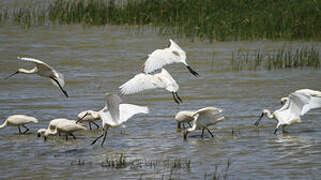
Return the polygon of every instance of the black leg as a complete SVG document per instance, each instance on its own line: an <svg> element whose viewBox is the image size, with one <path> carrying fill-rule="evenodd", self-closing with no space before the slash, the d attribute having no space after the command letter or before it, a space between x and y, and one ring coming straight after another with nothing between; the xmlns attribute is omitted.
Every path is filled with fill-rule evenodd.
<svg viewBox="0 0 321 180"><path fill-rule="evenodd" d="M68 133L74 138L72 139L76 139L76 138L72 133Z"/></svg>
<svg viewBox="0 0 321 180"><path fill-rule="evenodd" d="M93 121L92 123L96 126L97 129L99 129L99 125Z"/></svg>
<svg viewBox="0 0 321 180"><path fill-rule="evenodd" d="M274 134L276 134L278 130L278 128L276 128L274 132Z"/></svg>
<svg viewBox="0 0 321 180"><path fill-rule="evenodd" d="M106 131L105 131L103 140L101 144L102 147L105 141L108 130L109 127L107 127Z"/></svg>
<svg viewBox="0 0 321 180"><path fill-rule="evenodd" d="M24 134L29 131L29 128L24 125L22 125L26 130L21 134Z"/></svg>
<svg viewBox="0 0 321 180"><path fill-rule="evenodd" d="M68 99L69 96L68 93L64 90L58 81L59 80L55 80L57 79L51 77L51 79L55 81L59 87L60 89Z"/></svg>
<svg viewBox="0 0 321 180"><path fill-rule="evenodd" d="M59 130L58 132L58 136L61 136L61 134Z"/></svg>
<svg viewBox="0 0 321 180"><path fill-rule="evenodd" d="M68 139L68 134L66 132L65 138L66 136L66 142Z"/></svg>
<svg viewBox="0 0 321 180"><path fill-rule="evenodd" d="M103 132L103 134L96 138L91 144L91 145L95 144L97 140L101 138L104 134Z"/></svg>
<svg viewBox="0 0 321 180"><path fill-rule="evenodd" d="M182 124L184 130L185 128L186 130L185 123L182 123L183 125Z"/></svg>
<svg viewBox="0 0 321 180"><path fill-rule="evenodd" d="M205 128L202 128L201 138L203 138Z"/></svg>
<svg viewBox="0 0 321 180"><path fill-rule="evenodd" d="M208 128L206 126L207 131L209 132L212 137L214 137L214 136Z"/></svg>
<svg viewBox="0 0 321 180"><path fill-rule="evenodd" d="M23 134L21 132L20 126L18 126L19 134Z"/></svg>
<svg viewBox="0 0 321 180"><path fill-rule="evenodd" d="M92 122L88 121L90 129L91 130L92 130L91 123Z"/></svg>

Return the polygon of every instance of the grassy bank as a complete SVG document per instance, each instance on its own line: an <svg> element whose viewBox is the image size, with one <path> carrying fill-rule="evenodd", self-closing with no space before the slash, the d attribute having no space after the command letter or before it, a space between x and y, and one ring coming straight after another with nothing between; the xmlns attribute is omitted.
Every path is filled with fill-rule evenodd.
<svg viewBox="0 0 321 180"><path fill-rule="evenodd" d="M231 65L232 69L237 71L246 70L257 70L264 69L271 70L275 69L292 68L296 68L311 67L317 69L321 68L321 59L320 50L314 47L303 47L293 48L289 46L283 46L282 48L270 52L264 51L260 49L250 51L243 49L239 49L232 53Z"/></svg>
<svg viewBox="0 0 321 180"><path fill-rule="evenodd" d="M56 0L46 7L41 7L23 8L14 11L14 21L20 23L31 22L42 22L46 20L52 23L70 24L75 23L97 25L115 24L124 25L150 25L157 28L159 33L163 34L212 40L238 40L261 39L278 39L295 40L299 39L312 40L321 40L321 1L317 0L284 0L280 1L268 0L258 0L254 1L244 0L204 0L200 1L190 0L131 0L125 3L121 1L105 0ZM4 20L6 16L1 16L0 20ZM30 17L29 21L23 20ZM7 12L3 10L0 12Z"/></svg>

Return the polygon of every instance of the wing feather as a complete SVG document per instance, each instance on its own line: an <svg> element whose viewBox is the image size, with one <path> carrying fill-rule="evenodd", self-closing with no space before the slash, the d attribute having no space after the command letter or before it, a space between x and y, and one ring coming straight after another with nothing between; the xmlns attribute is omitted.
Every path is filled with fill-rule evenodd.
<svg viewBox="0 0 321 180"><path fill-rule="evenodd" d="M125 122L133 116L137 114L141 114L141 113L145 114L149 113L149 111L148 107L144 106L141 106L129 104L120 104L120 119L119 123L121 124L121 123Z"/></svg>
<svg viewBox="0 0 321 180"><path fill-rule="evenodd" d="M136 76L125 83L119 87L121 92L121 93L127 95L127 94L131 94L143 91L143 90L159 88L162 83L158 78L152 75L142 73L137 75Z"/></svg>
<svg viewBox="0 0 321 180"><path fill-rule="evenodd" d="M120 97L118 95L114 94L106 93L105 97L106 101L106 106L113 120L114 119L115 121L119 121L120 116L119 107L119 106L122 101Z"/></svg>
<svg viewBox="0 0 321 180"><path fill-rule="evenodd" d="M44 62L40 60L32 58L22 57L17 57L17 59L21 60L35 63L36 66L40 69L52 71L50 70L54 70L51 66Z"/></svg>

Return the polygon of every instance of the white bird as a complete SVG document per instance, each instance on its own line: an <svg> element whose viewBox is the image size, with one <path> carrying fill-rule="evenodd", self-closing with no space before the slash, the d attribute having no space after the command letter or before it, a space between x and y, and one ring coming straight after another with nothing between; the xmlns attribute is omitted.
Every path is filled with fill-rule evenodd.
<svg viewBox="0 0 321 180"><path fill-rule="evenodd" d="M225 119L223 116L220 116L223 110L215 107L206 107L196 111L190 116L192 114L186 114L186 117L190 117L194 118L192 127L187 129L184 133L184 139L186 139L188 134L189 133L195 130L197 129L195 128L202 129L202 132L201 137L203 137L204 131L205 129L210 133L213 138L214 136L208 128L210 126L214 125L219 122Z"/></svg>
<svg viewBox="0 0 321 180"><path fill-rule="evenodd" d="M65 119L59 118L57 119L55 119L51 120L49 124L47 129L43 128L38 129L37 133L38 137L43 136L44 136L44 135L47 130L48 129L52 129L52 130L56 129L57 124L61 122L65 121ZM60 132L58 131L59 136L60 136Z"/></svg>
<svg viewBox="0 0 321 180"><path fill-rule="evenodd" d="M64 82L64 78L63 74L60 73L47 64L39 60L31 58L21 57L16 57L21 60L35 63L36 66L33 69L29 70L24 69L20 68L14 73L5 78L6 79L7 79L19 73L30 74L37 74L40 76L50 78L50 79L54 85L58 87L64 94L67 97L69 97L67 93L63 88L65 83Z"/></svg>
<svg viewBox="0 0 321 180"><path fill-rule="evenodd" d="M19 131L19 134L24 134L29 131L29 128L24 124L33 123L38 123L39 121L39 120L33 117L25 115L12 115L7 118L1 126L0 124L0 129L4 128L8 126L17 126ZM24 127L26 130L23 132L21 132L20 126Z"/></svg>
<svg viewBox="0 0 321 180"><path fill-rule="evenodd" d="M119 96L118 95L106 93L105 97L106 101L105 107L100 111L99 112L100 117L102 120L102 126L104 130L103 134L96 138L91 144L95 144L97 140L104 136L101 146L104 144L108 130L111 127L118 127L120 126L133 116L140 113L144 113L145 114L149 112L148 107L129 104L121 104L121 100Z"/></svg>
<svg viewBox="0 0 321 180"><path fill-rule="evenodd" d="M255 123L256 126L258 126L260 121L264 115L268 117L270 119L274 119L278 122L275 129L274 133L275 135L280 126L282 126L282 131L286 134L285 127L288 125L301 122L301 120L300 116L302 116L312 109L320 108L321 106L321 92L308 89L300 89L288 95L290 96L281 98L281 105L283 102L283 106L279 109L275 111L272 114L269 110L265 109L263 110L260 117L259 118Z"/></svg>
<svg viewBox="0 0 321 180"><path fill-rule="evenodd" d="M144 64L144 71L145 73L149 73L153 72L158 69L159 69L168 64L177 63L182 63L186 66L190 73L191 73L195 76L199 76L200 75L196 72L187 64L186 59L186 54L184 50L176 44L173 40L169 39L170 43L168 48L162 49L157 49L150 54L149 54L147 59Z"/></svg>
<svg viewBox="0 0 321 180"><path fill-rule="evenodd" d="M62 118L60 119L55 119L51 121L48 127L48 128L43 135L44 136L44 140L46 140L49 135L54 135L60 132L65 133L66 139L67 141L68 139L68 135L72 136L75 140L77 138L73 135L73 131L74 132L82 130L86 130L87 128L82 125L78 123L77 124L75 120L70 120ZM42 129L42 131L40 133L44 131Z"/></svg>
<svg viewBox="0 0 321 180"><path fill-rule="evenodd" d="M169 73L163 68L160 73L154 74L154 75L142 73L136 75L131 79L119 87L122 94L126 95L135 93L140 92L144 90L150 89L163 88L171 92L175 102L179 104L179 103L183 101L181 99L178 95L177 92L179 88L179 86Z"/></svg>
<svg viewBox="0 0 321 180"><path fill-rule="evenodd" d="M185 129L185 127L184 123L188 123L191 128L193 126L189 123L192 122L194 119L193 114L194 116L195 111L181 111L177 113L175 117L175 118L177 122L177 129L181 129L181 124L183 124L183 129Z"/></svg>
<svg viewBox="0 0 321 180"><path fill-rule="evenodd" d="M89 110L87 110L85 111L80 112L77 116L78 118L77 123L81 121L81 122L86 121L88 122L90 129L91 130L92 130L91 125L92 122L97 128L98 130L99 126L97 123L95 123L96 120L100 120L99 111Z"/></svg>

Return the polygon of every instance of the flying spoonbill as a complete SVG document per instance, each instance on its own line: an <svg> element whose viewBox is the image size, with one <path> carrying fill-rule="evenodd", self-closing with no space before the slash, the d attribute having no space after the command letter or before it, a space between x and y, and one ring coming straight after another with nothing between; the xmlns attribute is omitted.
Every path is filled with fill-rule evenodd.
<svg viewBox="0 0 321 180"><path fill-rule="evenodd" d="M64 79L63 74L60 73L47 64L39 60L31 58L23 57L16 57L21 60L35 63L36 66L33 69L29 70L24 69L20 68L14 73L5 78L6 79L7 79L19 73L28 74L37 74L40 76L50 78L50 79L54 85L58 87L63 93L66 97L69 97L67 93L63 88L65 83L64 84Z"/></svg>
<svg viewBox="0 0 321 180"><path fill-rule="evenodd" d="M19 131L19 134L24 134L29 131L29 128L25 126L25 124L32 123L38 123L39 121L39 120L33 117L25 115L12 115L7 118L1 126L0 124L0 129L5 128L7 126L17 126ZM26 130L23 132L21 132L20 126L24 127Z"/></svg>
<svg viewBox="0 0 321 180"><path fill-rule="evenodd" d="M103 134L96 138L91 144L91 145L95 144L97 140L104 136L103 140L101 143L101 147L104 144L108 130L111 127L118 127L120 126L129 119L133 116L137 114L143 113L145 114L149 112L148 107L129 104L121 104L122 101L118 95L106 93L105 97L106 101L105 107L100 111L99 112L100 117L102 120L102 126L104 130Z"/></svg>
<svg viewBox="0 0 321 180"><path fill-rule="evenodd" d="M70 120L62 118L60 119L56 119L52 120L48 127L48 128L44 133L43 136L45 141L49 135L54 135L60 132L65 133L66 139L67 141L68 139L68 135L72 136L75 140L77 138L73 135L73 131L74 132L82 130L86 130L87 128L82 125L78 123L77 124L75 120ZM43 132L43 130L40 132L38 129L38 133L40 133ZM53 121L55 122L52 122Z"/></svg>
<svg viewBox="0 0 321 180"><path fill-rule="evenodd" d="M172 93L173 98L176 103L178 104L182 103L182 99L178 96L177 92L179 88L179 86L169 73L163 68L160 73L154 74L154 75L142 73L136 75L131 79L119 87L122 94L126 95L135 93L140 92L144 90L151 89L159 88L163 88L167 90Z"/></svg>
<svg viewBox="0 0 321 180"><path fill-rule="evenodd" d="M77 115L78 117L77 123L81 121L81 122L86 121L88 122L90 129L91 130L92 130L91 125L92 122L97 128L98 130L99 126L99 125L93 121L100 120L99 112L97 111L90 110L86 110L81 112Z"/></svg>
<svg viewBox="0 0 321 180"><path fill-rule="evenodd" d="M189 133L195 130L197 129L195 128L202 129L202 132L201 137L203 137L204 131L205 129L209 132L212 137L214 137L214 136L208 128L210 126L214 125L219 122L225 119L222 115L222 117L219 116L223 110L215 107L207 107L200 109L192 113L186 113L185 116L189 118L193 117L193 123L192 127L187 129L184 133L184 139L186 139L188 134Z"/></svg>
<svg viewBox="0 0 321 180"><path fill-rule="evenodd" d="M149 54L147 59L144 64L144 72L146 73L150 73L158 69L159 69L168 64L177 63L183 63L189 71L191 73L195 76L199 76L199 74L195 71L187 64L186 59L186 54L184 50L179 46L171 39L169 39L170 43L169 47L164 49L157 49L150 54Z"/></svg>
<svg viewBox="0 0 321 180"><path fill-rule="evenodd" d="M281 98L281 103L284 105L279 109L271 113L269 110L265 109L262 111L261 115L257 121L255 123L256 126L258 126L260 121L264 115L270 119L275 119L277 122L276 128L274 132L275 135L281 125L282 127L282 132L284 133L288 133L285 131L285 127L294 123L298 123L302 121L301 120L300 116L302 116L308 112L309 110L319 108L321 107L321 92L319 91L312 90L308 89L300 89L288 95L290 96Z"/></svg>

